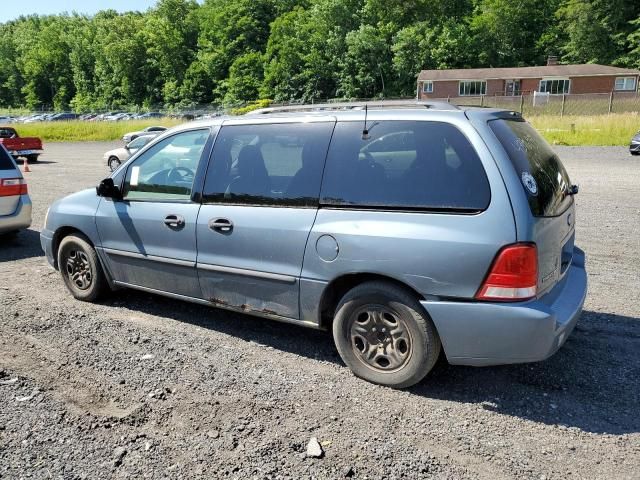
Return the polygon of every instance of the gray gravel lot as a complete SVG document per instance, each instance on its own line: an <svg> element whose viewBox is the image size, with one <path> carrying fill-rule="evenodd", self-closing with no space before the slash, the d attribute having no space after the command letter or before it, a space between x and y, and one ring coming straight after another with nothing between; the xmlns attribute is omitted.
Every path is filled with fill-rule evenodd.
<svg viewBox="0 0 640 480"><path fill-rule="evenodd" d="M578 244L587 252L590 288L585 311L573 335L555 356L543 363L477 369L449 366L442 360L424 382L407 391L396 391L359 381L340 361L329 334L182 303L143 293L124 291L97 305L78 303L66 291L58 274L48 267L40 249L38 233L48 205L56 198L95 184L108 173L101 156L113 143L46 144L46 153L27 176L34 205L34 226L13 240L0 240L0 478L486 478L640 478L640 161L629 156L624 148L557 148L574 182L581 186L578 202ZM309 438L316 437L324 449L324 458L305 458Z"/></svg>

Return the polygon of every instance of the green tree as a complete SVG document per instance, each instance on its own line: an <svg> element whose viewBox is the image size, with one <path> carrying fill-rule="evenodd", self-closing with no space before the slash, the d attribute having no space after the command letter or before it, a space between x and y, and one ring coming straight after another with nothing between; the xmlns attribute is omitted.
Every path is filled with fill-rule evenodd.
<svg viewBox="0 0 640 480"><path fill-rule="evenodd" d="M623 0L567 0L565 4L557 10L556 15L561 33L563 60L572 63L593 63L612 64L625 54L626 40L633 30L633 26L630 22L638 17L640 13L640 3Z"/></svg>
<svg viewBox="0 0 640 480"><path fill-rule="evenodd" d="M18 54L16 50L16 42L14 36L14 23L0 25L0 57L2 60L0 63L0 107L15 107L22 106L24 102L22 94L23 80L22 76L16 65Z"/></svg>
<svg viewBox="0 0 640 480"><path fill-rule="evenodd" d="M417 76L422 69L430 69L463 68L473 65L475 61L471 54L473 50L473 39L470 35L468 26L464 21L449 20L434 27L428 22L420 22L404 28L396 34L391 48L393 53L393 68L397 75L400 94L406 96L415 94Z"/></svg>
<svg viewBox="0 0 640 480"><path fill-rule="evenodd" d="M362 25L359 29L348 33L346 37L347 50L341 65L338 94L347 97L366 98L386 94L385 88L390 79L391 50L388 44L375 27L368 25Z"/></svg>
<svg viewBox="0 0 640 480"><path fill-rule="evenodd" d="M199 10L200 24L200 32L198 40L199 51L197 61L201 65L194 67L194 71L204 71L210 76L214 88L213 97L215 101L221 101L225 93L223 83L229 75L229 69L237 57L250 52L263 52L269 39L270 24L276 17L277 8L273 0L206 0Z"/></svg>
<svg viewBox="0 0 640 480"><path fill-rule="evenodd" d="M555 21L554 15L557 7L557 0L522 0L515 2L508 0L481 0L475 8L471 22L471 29L476 41L474 50L478 51L477 60L477 65L498 67L505 66L519 66L539 64L544 60L545 52L540 49L539 40Z"/></svg>
<svg viewBox="0 0 640 480"><path fill-rule="evenodd" d="M44 17L30 16L17 23L14 33L16 40L16 49L19 55L16 65L25 80L22 90L24 94L25 104L30 108L52 107L59 110L67 108L75 93L72 75L68 68L69 46L64 39L64 31L74 20L67 16L48 16Z"/></svg>
<svg viewBox="0 0 640 480"><path fill-rule="evenodd" d="M633 30L627 35L628 54L621 59L623 64L630 67L640 69L640 16L629 23Z"/></svg>
<svg viewBox="0 0 640 480"><path fill-rule="evenodd" d="M157 98L170 105L180 103L181 99L181 88L187 71L194 59L196 54L198 33L197 4L194 0L160 0L155 8L146 17L144 32L144 40L146 48L147 68L158 73L155 78L151 78L149 88L152 93L152 98Z"/></svg>
<svg viewBox="0 0 640 480"><path fill-rule="evenodd" d="M229 76L224 87L226 92L224 98L225 105L232 105L257 99L264 80L264 63L262 54L255 52L251 52L238 57L230 67Z"/></svg>

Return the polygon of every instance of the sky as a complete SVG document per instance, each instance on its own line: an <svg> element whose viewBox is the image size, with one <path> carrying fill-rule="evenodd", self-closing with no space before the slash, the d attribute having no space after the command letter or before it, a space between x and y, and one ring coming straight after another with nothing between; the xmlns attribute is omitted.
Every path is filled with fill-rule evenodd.
<svg viewBox="0 0 640 480"><path fill-rule="evenodd" d="M22 15L36 14L52 14L75 11L79 13L94 14L99 10L114 9L121 12L137 10L144 11L155 5L156 0L1 0L2 5L0 8L0 22L5 22L16 18Z"/></svg>

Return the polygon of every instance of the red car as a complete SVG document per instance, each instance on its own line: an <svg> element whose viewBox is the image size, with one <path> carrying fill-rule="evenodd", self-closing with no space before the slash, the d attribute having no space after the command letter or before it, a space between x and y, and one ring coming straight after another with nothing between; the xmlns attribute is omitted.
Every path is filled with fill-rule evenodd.
<svg viewBox="0 0 640 480"><path fill-rule="evenodd" d="M36 137L20 137L16 130L11 127L0 127L0 144L4 145L4 146L15 159L21 157L25 158L27 162L37 162L40 154L42 154L43 147L41 139Z"/></svg>

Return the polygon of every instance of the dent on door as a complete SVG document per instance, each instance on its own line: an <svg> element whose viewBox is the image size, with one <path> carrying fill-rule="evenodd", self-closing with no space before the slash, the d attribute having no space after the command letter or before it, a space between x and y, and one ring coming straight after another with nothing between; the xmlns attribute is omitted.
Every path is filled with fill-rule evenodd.
<svg viewBox="0 0 640 480"><path fill-rule="evenodd" d="M197 227L198 249L197 265L204 298L210 301L213 305L266 315L274 315L295 319L299 318L299 278L306 241L316 212L312 209L255 208L239 206L202 205Z"/></svg>

